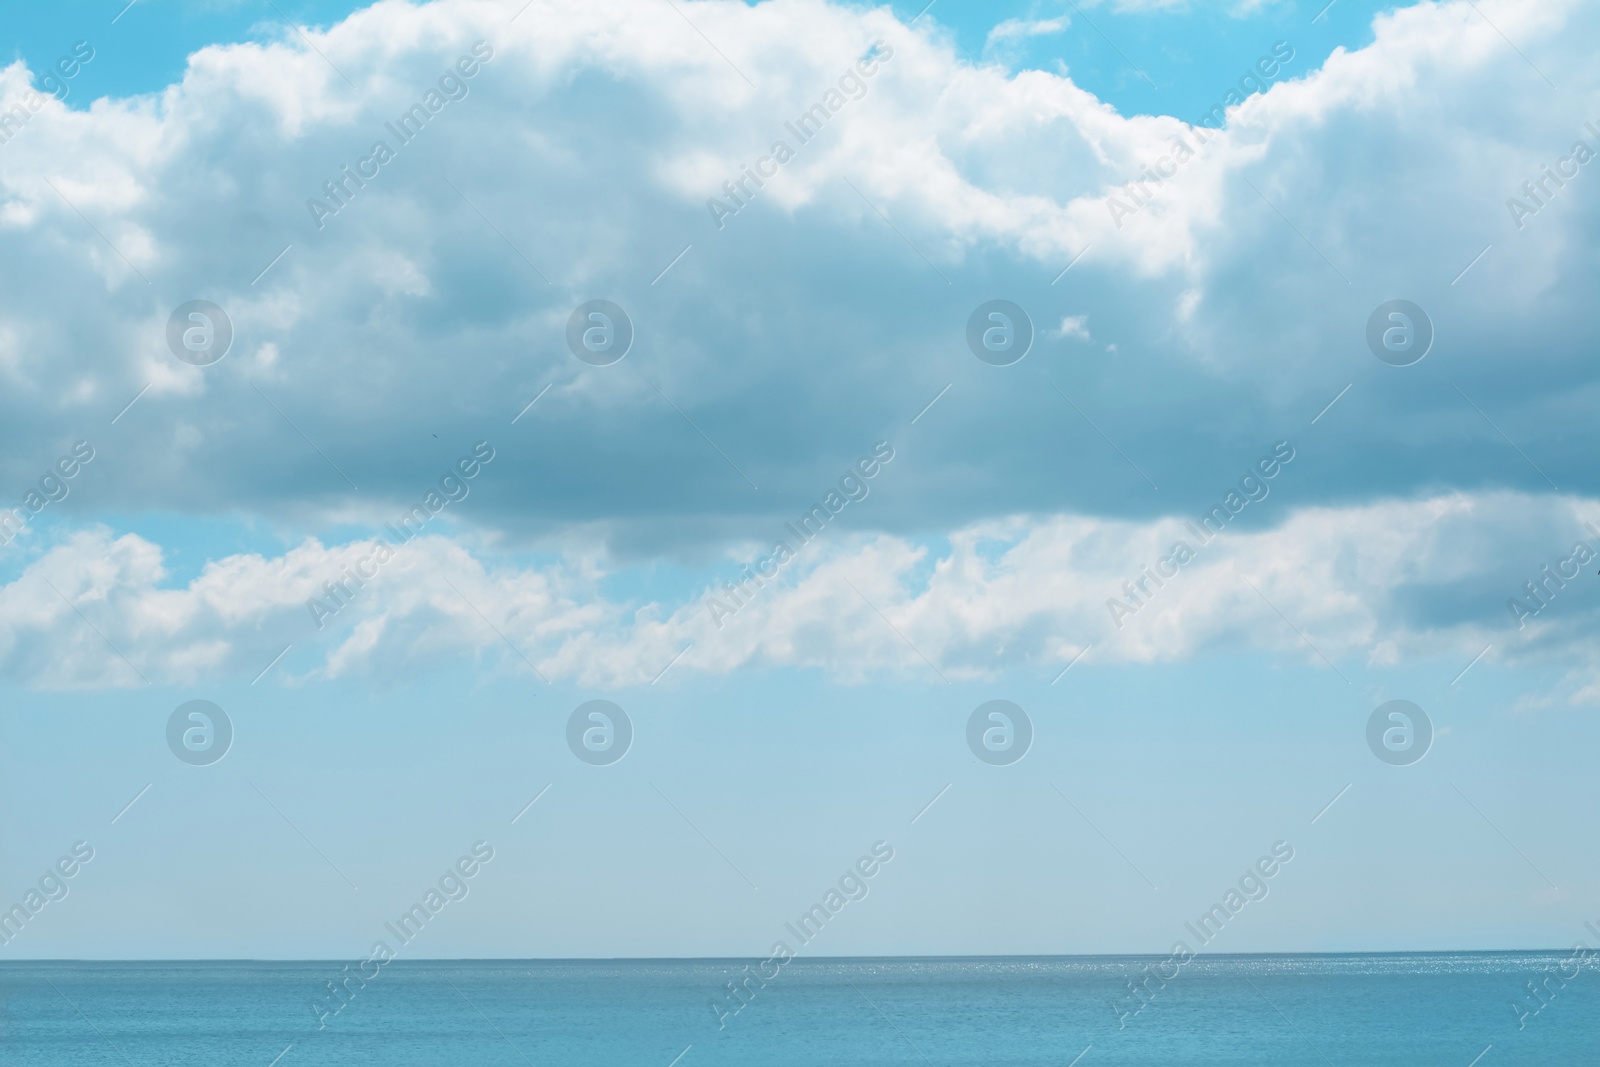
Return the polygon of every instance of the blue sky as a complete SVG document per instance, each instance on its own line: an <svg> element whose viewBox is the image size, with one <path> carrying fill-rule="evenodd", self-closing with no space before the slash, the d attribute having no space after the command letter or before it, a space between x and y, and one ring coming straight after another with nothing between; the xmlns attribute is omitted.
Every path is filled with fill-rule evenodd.
<svg viewBox="0 0 1600 1067"><path fill-rule="evenodd" d="M1159 952L1278 839L1298 855L1226 951L1564 946L1596 912L1600 867L1576 850L1594 806L1597 485L1589 321L1596 205L1579 140L1600 151L1600 99L1582 44L1596 17L1578 4L1012 3L681 3L139 3L29 8L9 19L0 101L27 117L0 147L0 378L0 501L27 521L0 554L0 802L14 815L0 849L0 899L14 900L79 839L97 856L3 951L24 957L352 957L475 839L499 853L425 956L754 956L874 840L898 855L826 954ZM636 734L621 762L593 767L567 748L568 715L597 697L624 707ZM1024 707L1035 737L1021 762L991 767L967 749L966 719L993 698ZM196 698L222 706L236 734L221 762L192 767L167 749L168 716ZM1022 307L1036 335L1024 360L994 367L967 349L968 317L997 297ZM1420 763L1390 766L1367 747L1368 717L1395 698L1422 706L1436 735ZM567 348L568 317L595 298L622 306L635 332L625 359L598 367ZM327 591L429 492L454 495L342 605ZM180 360L168 319L195 299L221 307L234 337L220 361ZM1420 305L1434 338L1420 362L1379 359L1368 326L1395 299ZM733 615L727 589L781 540L795 555ZM796 149L759 188L725 191L780 138ZM50 101L28 94L81 41L94 49ZM805 546L787 528L833 490L838 514ZM822 131L802 145L786 125L838 88ZM391 127L432 90L437 104L413 138ZM1193 552L1163 583L1146 577L1181 541ZM881 60L856 93L840 76L869 53ZM1216 507L1227 524L1214 539L1190 530ZM1225 131L1194 127L1228 103Z"/></svg>
<svg viewBox="0 0 1600 1067"><path fill-rule="evenodd" d="M1067 2L938 3L924 9L920 2L888 5L900 20L926 23L949 36L962 55L975 59L994 58L1012 65L1052 69L1064 63L1078 83L1127 114L1185 114L1183 109L1206 106L1278 39L1294 46L1301 74L1318 66L1335 47L1356 48L1371 43L1371 16L1396 6L1344 0L1330 6L1271 2L1244 16L1223 6L1170 5L1131 11L1104 4L1080 5L1081 32L1043 32L1001 39L1015 42L1008 51L996 56L990 35L1005 21L1039 24L1074 14ZM209 3L139 0L124 11L125 0L113 0L66 10L27 6L8 15L10 52L41 72L63 51L62 37L113 43L83 75L83 98L157 91L182 78L190 53L209 44L279 38L288 32L285 18L301 25L329 26L367 5L357 3L287 0L274 4L224 0Z"/></svg>

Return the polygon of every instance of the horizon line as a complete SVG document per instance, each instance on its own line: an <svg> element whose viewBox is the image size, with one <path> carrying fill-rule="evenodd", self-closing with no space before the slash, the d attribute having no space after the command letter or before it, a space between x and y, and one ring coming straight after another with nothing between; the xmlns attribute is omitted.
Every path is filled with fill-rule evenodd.
<svg viewBox="0 0 1600 1067"><path fill-rule="evenodd" d="M1146 953L995 954L877 955L849 956L794 956L789 963L908 962L1021 960L1026 961L1167 958L1168 952ZM1360 957L1440 955L1517 955L1571 952L1570 948L1540 947L1507 949L1431 949L1327 951L1195 952L1194 958ZM385 964L464 963L541 964L562 963L707 963L748 961L761 956L562 957L502 957L484 956L396 958ZM0 959L0 968L10 964L56 963L203 964L324 964L341 962L341 958L184 957L100 958L39 957L33 958Z"/></svg>

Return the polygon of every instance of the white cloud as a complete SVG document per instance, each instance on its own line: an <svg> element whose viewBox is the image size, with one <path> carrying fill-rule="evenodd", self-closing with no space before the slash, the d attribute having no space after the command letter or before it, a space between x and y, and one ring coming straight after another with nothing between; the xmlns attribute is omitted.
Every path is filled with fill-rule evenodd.
<svg viewBox="0 0 1600 1067"><path fill-rule="evenodd" d="M1054 18L1042 19L1030 19L1008 18L996 24L989 32L985 41L985 54L1011 57L1020 53L1020 46L1031 38L1062 33L1070 24L1070 19L1063 15Z"/></svg>
<svg viewBox="0 0 1600 1067"><path fill-rule="evenodd" d="M465 655L485 655L509 669L603 688L647 683L688 645L674 673L724 673L747 666L799 666L850 682L877 675L973 678L1008 670L1057 668L1091 645L1095 662L1177 662L1215 648L1253 647L1302 662L1390 663L1403 656L1443 655L1467 661L1492 640L1496 658L1591 664L1599 614L1554 585L1546 607L1522 629L1506 602L1569 554L1576 539L1600 545L1581 523L1600 514L1595 501L1506 494L1451 496L1285 512L1271 529L1225 529L1206 544L1178 517L1139 524L1067 515L985 522L954 531L944 552L900 537L825 532L719 628L705 596L734 603L718 584L680 602L629 602L604 594L628 574L578 557L521 567L435 535L404 546L318 630L308 600L336 606L328 585L376 550L376 540L326 546L310 540L278 557L235 555L211 562L188 584L170 585L159 547L136 536L82 531L36 559L0 593L0 673L39 687L105 686L255 673L287 643L300 650L292 661L312 677L399 676ZM1196 558L1160 583L1147 576L1180 540ZM1249 507L1259 513L1278 506L1271 495ZM1109 610L1113 597L1135 613Z"/></svg>
<svg viewBox="0 0 1600 1067"><path fill-rule="evenodd" d="M1187 165L1118 228L1106 197L1196 133L1177 117L1123 117L1064 76L965 63L932 29L909 30L888 11L806 1L683 5L715 49L668 4L538 0L507 27L504 5L477 0L378 4L313 37L355 89L301 41L206 47L166 92L68 110L51 101L1 152L0 226L13 253L1 263L0 372L26 443L80 430L152 387L117 430L153 462L105 489L105 507L349 508L339 480L248 387L259 378L309 439L356 471L372 497L401 492L417 423L474 436L550 384L540 417L580 431L612 411L616 448L670 455L677 471L701 470L698 437L667 453L680 418L627 372L647 357L660 360L658 384L730 451L784 476L817 457L806 449L853 432L835 400L841 374L874 393L872 418L952 380L922 354L959 348L960 307L1007 289L1026 296L1089 247L1072 278L1090 289L1098 339L1148 361L1180 409L1150 444L1189 454L1221 387L1258 415L1318 406L1370 307L1400 291L1420 295L1448 330L1463 379L1507 373L1496 331L1519 337L1532 373L1496 389L1556 451L1588 454L1593 424L1551 415L1589 383L1575 337L1596 267L1583 253L1593 228L1579 196L1515 232L1502 201L1581 133L1582 111L1551 106L1549 88L1496 29L1563 82L1567 100L1599 99L1583 42L1593 36L1595 9L1569 2L1428 3L1379 17L1373 44L1243 102ZM320 231L305 204L481 38L493 42L496 57ZM704 203L754 161L878 39L894 50L870 81L722 231ZM603 379L564 352L560 330L573 304L600 291L622 296L643 330L637 358ZM177 363L164 348L165 315L196 295L224 303L238 328L238 357L203 371ZM502 507L523 521L591 521L588 489ZM1431 456L1451 464L1477 415L1442 391ZM762 409L778 394L797 409L793 422L829 430L780 440ZM716 512L722 486L684 485L672 504ZM865 362L830 342L877 328ZM17 63L0 72L0 99L21 93L27 73ZM623 465L578 455L587 487ZM34 458L10 449L0 471L24 480ZM1447 282L1489 243L1494 249L1456 289ZM638 484L600 483L611 498L645 496ZM196 427L207 448L179 448L183 426ZM1379 437L1396 432L1385 411L1364 428ZM992 257L999 274L974 278L967 268ZM685 258L655 287L648 283L687 246ZM257 284L251 281L286 244L293 247ZM988 417L1022 420L1001 398ZM962 462L993 446L976 433ZM994 513L1038 504L1009 498Z"/></svg>
<svg viewBox="0 0 1600 1067"><path fill-rule="evenodd" d="M1087 325L1088 315L1064 316L1058 327L1053 331L1053 335L1062 339L1074 338L1089 341L1091 337Z"/></svg>
<svg viewBox="0 0 1600 1067"><path fill-rule="evenodd" d="M1007 19L1000 22L990 31L987 40L992 43L998 41L1026 37L1048 35L1061 32L1070 25L1070 21L1065 15L1047 19Z"/></svg>
<svg viewBox="0 0 1600 1067"><path fill-rule="evenodd" d="M1189 483L1241 433L1304 422L1349 382L1361 383L1320 426L1371 456L1410 455L1415 461L1366 460L1358 490L1336 464L1304 472L1309 498L1407 498L1453 485L1516 484L1530 473L1453 388L1484 400L1495 422L1575 492L1592 493L1594 370L1587 343L1595 216L1578 188L1516 232L1503 203L1599 115L1592 4L1495 0L1419 5L1379 17L1373 43L1250 99L1119 229L1105 199L1196 132L1178 117L1121 115L1064 76L966 63L930 28L907 29L889 11L811 1L681 4L705 38L667 4L537 0L509 27L503 3L443 0L370 7L313 39L356 89L298 40L204 48L166 92L69 110L50 102L1 150L0 373L10 416L0 474L20 486L89 426L103 457L73 492L80 517L157 510L263 518L298 538L338 522L381 521L468 441L509 441L466 516L482 525L475 552L508 531L557 543L629 529L638 550L671 536L716 545L763 522L779 493L752 494L715 448L767 486L808 484L849 443L898 427L947 385L952 391L917 428L946 435L907 489L982 481L981 490L882 496L883 528L1012 534L1004 516L1065 508L1109 513L1031 527L1005 550L1013 566L1035 557L1051 607L964 546L917 592L927 549L910 537L865 541L796 574L797 586L754 608L682 661L691 670L752 661L923 670L887 630L853 651L820 635L817 612L864 612L831 577L859 564L865 592L948 672L989 670L989 648L1045 664L1092 640L1130 560L1089 567L1069 538L1115 528L1143 546L1154 531L1115 518L1128 494L1096 493L1098 466L1067 487L1000 461L1061 443L1062 409L1030 406L1032 360L1004 379L963 353L966 309L1013 291L1057 343L1088 332L1118 358L1089 369L1118 448ZM153 545L87 533L34 567L64 566L69 597L105 589L111 638L154 673L180 675L270 659L234 628L227 597L265 633L291 632L333 551L314 540L279 560L228 558L237 586L167 589ZM583 568L509 571L446 541L416 551L486 600L549 673L599 682L650 676L697 634L698 605L636 607L599 598ZM1147 659L1187 653L1257 610L1238 576L1246 573L1335 654L1390 655L1423 639L1383 618L1386 587L1323 575L1343 597L1312 597L1295 571L1258 570L1224 549L1170 591L1174 608L1142 616L1097 653ZM316 669L339 674L371 669L396 650L443 657L481 646L482 627L448 588L426 586L409 561L384 578L398 591ZM450 103L319 231L305 204L481 38L496 48L464 99ZM4 654L14 677L122 682L131 674L28 584ZM881 39L894 54L722 231L704 205ZM1361 328L1372 306L1399 293L1424 301L1440 325L1436 354L1401 378L1362 351ZM566 353L561 331L576 302L607 293L629 305L641 332L628 362L600 373ZM237 330L235 355L201 370L165 351L165 318L180 301L203 296L225 304ZM1569 107L1558 107L1530 61L1559 76ZM0 100L23 90L25 70L0 70ZM1450 280L1488 243L1494 248L1457 287ZM1069 283L1076 313L1049 330ZM548 386L550 391L514 429L509 418ZM108 418L150 386L113 429ZM1060 289L1049 280L1084 253Z"/></svg>

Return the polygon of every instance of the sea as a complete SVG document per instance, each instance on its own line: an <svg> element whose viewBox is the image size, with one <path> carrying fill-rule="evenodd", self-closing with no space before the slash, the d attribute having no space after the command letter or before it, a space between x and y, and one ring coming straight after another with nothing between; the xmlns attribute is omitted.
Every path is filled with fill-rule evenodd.
<svg viewBox="0 0 1600 1067"><path fill-rule="evenodd" d="M1491 1067L1600 1064L1600 975L1594 961L1559 952L1201 956L1178 965L1154 956L954 958L798 959L759 972L750 960L394 961L335 1001L326 984L349 975L342 962L0 962L0 1064L33 1067L310 1067L314 1065L409 1067L696 1067L755 1063L768 1067L1111 1067L1257 1067Z"/></svg>

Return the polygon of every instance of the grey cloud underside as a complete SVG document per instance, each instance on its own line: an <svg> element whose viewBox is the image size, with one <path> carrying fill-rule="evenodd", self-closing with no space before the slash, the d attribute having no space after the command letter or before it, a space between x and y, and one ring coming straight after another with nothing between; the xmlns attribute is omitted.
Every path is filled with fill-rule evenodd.
<svg viewBox="0 0 1600 1067"><path fill-rule="evenodd" d="M603 524L624 552L692 552L755 535L809 505L877 439L904 453L852 521L896 532L939 531L1000 514L1066 512L1141 519L1203 510L1274 440L1292 440L1304 458L1275 488L1275 507L1496 488L1600 495L1589 297L1595 289L1596 176L1589 172L1518 233L1501 201L1574 139L1593 75L1571 65L1559 109L1530 91L1477 113L1443 96L1520 67L1513 53L1411 88L1405 115L1339 99L1237 125L1262 158L1201 157L1160 195L1204 207L1139 232L1108 230L1099 199L1138 167L1093 157L1127 147L1064 118L1014 122L1001 137L955 105L929 128L905 126L952 58L900 31L898 58L722 230L704 207L866 43L864 15L838 16L792 69L761 73L786 88L751 101L739 79L684 45L681 56L532 59L528 40L502 38L497 58L319 230L305 204L344 163L353 164L471 39L404 49L355 73L366 101L330 81L309 111L336 97L347 111L295 119L210 66L189 99L137 103L122 143L95 151L135 192L58 154L95 133L88 119L34 124L39 150L9 145L3 197L21 254L1 262L10 417L0 429L4 485L25 486L67 441L93 439L104 457L65 507L76 519L149 510L256 516L311 530L330 515L379 517L414 500L458 452L485 438L501 452L460 516L521 538L557 536L571 524ZM194 296L217 300L234 319L234 349L220 365L191 371L164 351L166 313ZM1039 331L1032 353L1009 369L979 364L962 339L969 311L996 295L1021 303ZM1397 295L1422 303L1438 329L1432 353L1408 369L1380 364L1363 340L1369 311ZM627 307L638 335L622 364L589 368L565 350L566 314L592 296ZM1063 212L1051 234L954 217L989 197L1049 199ZM53 180L152 281L148 286L44 183ZM1065 316L1087 316L1088 339L1052 335ZM150 380L159 384L111 428L108 420ZM1088 256L1052 285L1074 248L1093 240ZM294 247L258 284L250 281L286 243ZM1451 280L1487 244L1495 248L1458 283ZM290 50L275 47L254 61L287 64ZM928 135L938 159L912 160ZM1009 108L997 75L990 106Z"/></svg>

